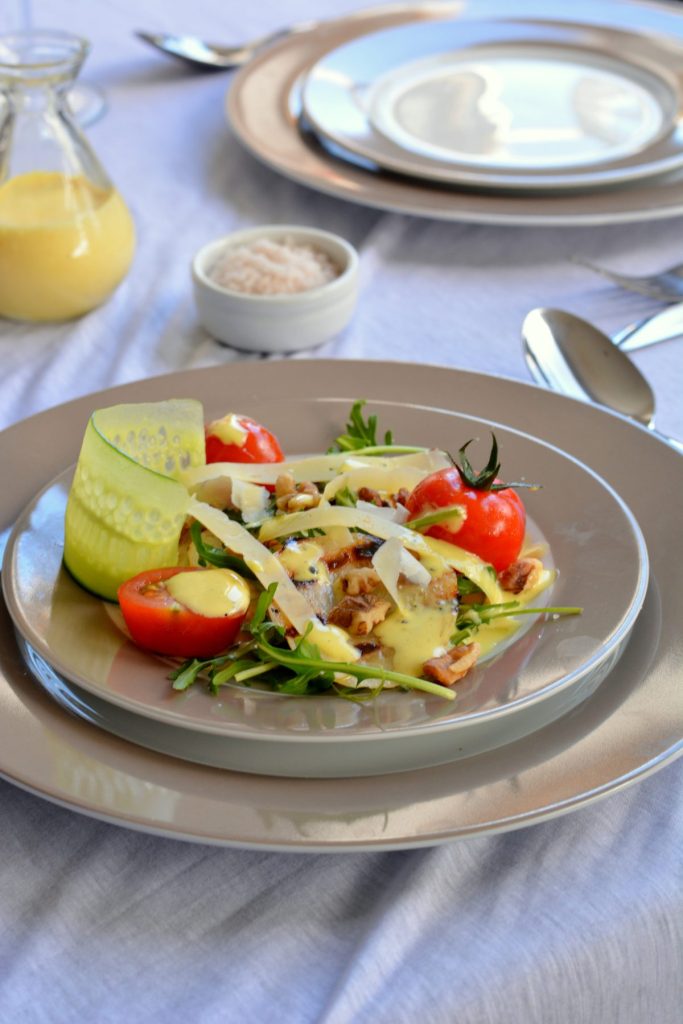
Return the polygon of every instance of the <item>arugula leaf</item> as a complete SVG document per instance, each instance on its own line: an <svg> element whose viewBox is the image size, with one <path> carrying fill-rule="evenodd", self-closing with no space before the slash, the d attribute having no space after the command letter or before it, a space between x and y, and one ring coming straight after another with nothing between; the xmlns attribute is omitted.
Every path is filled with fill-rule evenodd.
<svg viewBox="0 0 683 1024"><path fill-rule="evenodd" d="M451 644L456 646L473 636L479 628L495 619L526 614L578 615L582 613L583 609L575 606L553 607L522 607L519 601L510 601L502 603L488 605L484 604L475 604L461 605L456 620L456 630L450 639Z"/></svg>
<svg viewBox="0 0 683 1024"><path fill-rule="evenodd" d="M328 449L328 453L347 451L354 451L367 448L374 448L378 446L376 435L377 427L377 419L376 415L370 415L366 421L363 415L363 408L366 404L366 400L358 400L353 403L346 426L346 433L337 437L333 445ZM393 439L391 431L386 431L384 439L384 446L393 446Z"/></svg>
<svg viewBox="0 0 683 1024"><path fill-rule="evenodd" d="M245 578L256 579L255 575L243 559L224 550L205 543L202 537L202 525L195 520L190 527L191 537L197 552L200 565L210 565L220 568L229 568Z"/></svg>

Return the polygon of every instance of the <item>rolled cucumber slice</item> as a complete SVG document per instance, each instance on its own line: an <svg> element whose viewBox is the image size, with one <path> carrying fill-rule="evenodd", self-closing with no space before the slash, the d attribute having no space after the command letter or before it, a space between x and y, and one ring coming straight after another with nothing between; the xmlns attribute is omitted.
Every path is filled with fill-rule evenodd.
<svg viewBox="0 0 683 1024"><path fill-rule="evenodd" d="M189 399L175 399L164 402L113 406L95 411L88 422L66 509L64 562L71 574L85 587L99 596L115 601L120 583L147 569L177 565L178 543L188 507L189 495L180 478L182 473L205 462L204 420L201 402Z"/></svg>

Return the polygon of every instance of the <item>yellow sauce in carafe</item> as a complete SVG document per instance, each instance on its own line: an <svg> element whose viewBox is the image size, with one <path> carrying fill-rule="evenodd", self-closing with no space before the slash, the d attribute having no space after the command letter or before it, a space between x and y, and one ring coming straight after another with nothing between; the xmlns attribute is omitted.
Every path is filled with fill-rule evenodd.
<svg viewBox="0 0 683 1024"><path fill-rule="evenodd" d="M14 177L0 187L0 316L35 321L64 320L82 315L102 303L125 276L133 257L135 234L131 216L118 191L99 189L82 177L67 176L57 172L34 171Z"/></svg>

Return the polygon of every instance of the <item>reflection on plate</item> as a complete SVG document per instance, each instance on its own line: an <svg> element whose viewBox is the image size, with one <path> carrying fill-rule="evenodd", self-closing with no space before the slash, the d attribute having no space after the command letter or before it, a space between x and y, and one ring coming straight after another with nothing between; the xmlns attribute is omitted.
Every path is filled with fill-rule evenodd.
<svg viewBox="0 0 683 1024"><path fill-rule="evenodd" d="M133 828L203 842L268 849L312 851L392 849L431 845L460 837L517 828L572 810L644 777L671 761L683 750L683 711L680 698L680 665L683 660L683 596L670 557L679 547L679 513L669 497L683 487L683 459L644 429L601 410L522 383L436 367L384 363L311 360L302 375L300 362L249 363L186 372L117 388L52 409L0 434L0 459L14 466L14 452L31 450L33 456L0 495L0 528L9 525L49 476L54 464L67 465L77 458L84 422L93 408L127 401L160 400L169 393L202 395L208 415L217 415L236 398L272 412L272 429L287 431L286 407L278 404L284 392L291 398L339 395L337 408L330 404L328 429L332 432L362 383L369 399L413 409L452 409L522 429L529 423L550 442L586 461L625 497L643 529L651 560L650 584L642 612L622 658L593 695L568 714L529 737L479 756L428 769L346 781L278 778L217 770L159 754L123 740L65 711L29 677L8 615L0 605L0 775L62 806ZM629 460L614 459L614 451L629 451Z"/></svg>
<svg viewBox="0 0 683 1024"><path fill-rule="evenodd" d="M453 16L452 7L424 4L411 9L361 12L289 38L257 56L234 77L227 99L227 115L239 139L252 154L274 170L308 187L363 205L445 220L524 225L543 225L619 223L683 214L683 170L679 169L592 191L584 187L557 191L535 188L535 192L483 190L401 175L381 169L379 163L332 140L329 136L307 130L308 117L304 119L301 95L312 68L327 55L348 43L402 23L409 23L410 31L420 29L429 18L437 29L444 23L436 19ZM617 0L606 0L597 8L578 4L576 13L586 25L601 18L603 23L585 30L606 36L604 26L619 25L619 30L632 38L647 24L646 46L666 50L665 63L680 51L683 38L683 18L671 10L635 3L625 6ZM470 25L470 18L506 18L510 12L503 0L484 0L474 5L465 1L461 26ZM673 79L648 61L648 69L672 95L679 96L679 74ZM656 146L671 146L666 167L679 163L678 148L682 144L675 127L667 143L663 138ZM663 92L658 103L668 118L668 104ZM605 170L601 164L592 169L597 181ZM646 163L633 172L654 169ZM514 13L524 15L524 2ZM395 147L404 158L406 151ZM666 165L657 164L658 173ZM487 178L494 172L486 168Z"/></svg>
<svg viewBox="0 0 683 1024"><path fill-rule="evenodd" d="M610 487L576 460L527 435L444 410L410 409L388 402L371 409L387 427L400 427L400 441L445 449L495 429L507 475L541 483L541 490L528 492L526 506L539 528L531 533L531 541L545 540L559 574L550 603L584 608L582 616L539 622L489 661L479 664L458 687L454 705L432 695L388 691L363 704L325 696L303 698L228 686L213 698L200 685L180 694L170 688L167 664L130 644L112 619L111 607L80 588L62 568L63 519L71 474L68 470L45 488L20 516L6 551L3 586L10 613L24 639L59 674L97 697L134 714L200 734L193 740L196 749L207 734L224 737L202 761L243 771L310 777L355 776L405 770L471 756L531 733L574 707L594 690L618 658L640 610L647 583L647 556L640 530L628 509ZM325 450L334 434L326 431L340 403L319 398L279 399L279 416L291 426L276 432L287 452L303 451L302 435L314 450ZM255 419L273 424L273 404L248 408Z"/></svg>
<svg viewBox="0 0 683 1024"><path fill-rule="evenodd" d="M502 189L587 188L663 173L683 164L683 133L679 122L682 112L677 77L683 55L636 34L560 22L456 21L398 27L364 36L325 55L306 76L301 97L306 118L325 138L386 168L427 179Z"/></svg>

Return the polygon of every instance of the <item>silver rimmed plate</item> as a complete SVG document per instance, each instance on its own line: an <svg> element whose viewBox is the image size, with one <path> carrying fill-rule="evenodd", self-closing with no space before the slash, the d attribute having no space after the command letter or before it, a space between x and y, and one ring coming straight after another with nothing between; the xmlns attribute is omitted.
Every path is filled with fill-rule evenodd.
<svg viewBox="0 0 683 1024"><path fill-rule="evenodd" d="M521 382L438 367L350 361L307 361L305 375L299 360L211 367L117 387L46 411L0 433L0 459L13 486L0 490L0 528L8 528L56 468L76 460L86 418L93 408L128 401L159 400L167 394L201 394L208 408L220 408L232 394L244 401L274 402L282 395L336 394L345 401L357 394L359 380L369 398L459 411L524 429L533 424L533 432L588 463L623 495L641 524L650 557L650 582L644 605L622 658L596 691L571 712L530 736L485 754L435 768L353 780L289 779L219 770L164 755L125 740L63 710L30 676L5 607L0 606L0 774L12 783L70 809L131 828L204 843L275 850L322 851L383 850L431 845L467 836L517 828L572 811L648 776L676 758L683 749L683 708L679 671L683 660L683 595L671 560L680 549L680 509L670 496L683 490L683 459L649 432L620 417Z"/></svg>
<svg viewBox="0 0 683 1024"><path fill-rule="evenodd" d="M325 54L307 73L302 91L303 114L324 139L392 171L436 181L501 190L595 188L664 173L683 165L682 95L683 45L676 46L670 39L561 21L492 20L483 22L460 20L404 25L365 35Z"/></svg>
<svg viewBox="0 0 683 1024"><path fill-rule="evenodd" d="M19 632L38 656L67 681L124 711L151 720L146 736L154 736L153 722L185 732L177 755L239 771L303 777L348 777L410 770L472 756L531 734L577 706L592 693L616 663L636 621L647 587L648 561L644 541L634 517L612 488L578 460L524 433L451 410L384 400L368 407L402 442L453 449L478 436L483 461L492 429L496 433L506 475L542 485L525 497L534 542L545 541L559 574L550 594L542 594L539 604L583 607L583 615L536 622L494 657L478 665L458 687L454 705L431 695L388 691L369 702L358 703L327 696L301 698L230 685L214 698L200 684L181 694L171 690L168 663L142 651L128 641L118 621L118 609L86 593L62 567L63 520L71 473L66 471L38 494L19 518L7 548L2 576L6 602ZM275 431L286 451L325 450L343 428L351 403L321 393L250 402L246 412ZM208 419L224 414L228 406L205 408Z"/></svg>
<svg viewBox="0 0 683 1024"><path fill-rule="evenodd" d="M459 0L454 5L442 2L405 7L394 6L355 13L292 36L255 56L233 79L226 100L226 111L233 130L248 151L270 168L307 187L361 205L447 221L532 226L549 226L623 223L677 216L683 213L683 169L607 188L552 190L475 190L384 171L378 164L351 152L308 130L302 112L301 91L310 69L329 52L366 34L400 24L420 25L424 20L438 21L460 15L463 21L509 17L509 0ZM600 5L578 0L571 13L583 23L612 24L630 32L656 33L658 42L669 36L669 45L677 50L683 38L683 15L671 5L603 0ZM532 0L520 0L515 15L546 16Z"/></svg>

